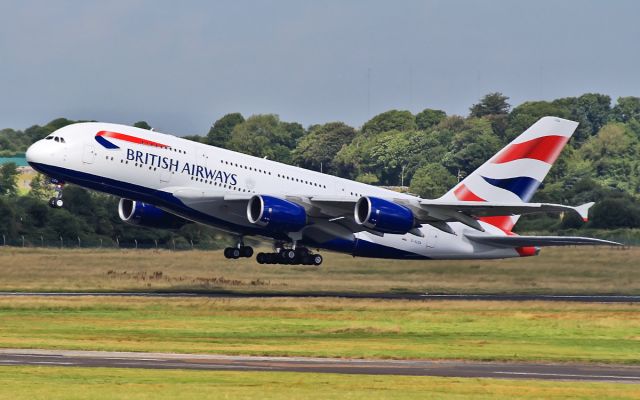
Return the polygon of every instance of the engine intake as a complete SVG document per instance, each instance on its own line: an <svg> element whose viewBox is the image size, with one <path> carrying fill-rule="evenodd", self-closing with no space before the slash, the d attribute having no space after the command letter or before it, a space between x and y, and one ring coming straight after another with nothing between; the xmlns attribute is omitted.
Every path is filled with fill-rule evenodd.
<svg viewBox="0 0 640 400"><path fill-rule="evenodd" d="M355 221L359 224L373 230L384 233L397 234L406 234L415 227L414 216L411 210L404 206L382 199L374 197L361 197L356 204L354 212Z"/></svg>
<svg viewBox="0 0 640 400"><path fill-rule="evenodd" d="M125 222L132 225L154 228L165 229L177 229L190 222L189 221L149 204L122 198L119 203L118 208L119 217Z"/></svg>
<svg viewBox="0 0 640 400"><path fill-rule="evenodd" d="M247 206L247 219L253 224L265 227L273 231L286 232L296 232L301 230L307 223L306 209L298 204L279 198L263 195L255 195L250 200Z"/></svg>

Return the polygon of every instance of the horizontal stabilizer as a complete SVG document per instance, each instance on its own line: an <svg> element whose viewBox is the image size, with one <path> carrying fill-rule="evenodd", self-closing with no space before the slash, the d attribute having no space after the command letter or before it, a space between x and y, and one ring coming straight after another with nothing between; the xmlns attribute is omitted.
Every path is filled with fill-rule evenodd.
<svg viewBox="0 0 640 400"><path fill-rule="evenodd" d="M623 244L611 241L599 239L583 237L559 236L503 236L471 234L464 234L467 238L475 242L498 247L524 247L535 246L539 247L550 246L590 245L605 245L618 246Z"/></svg>

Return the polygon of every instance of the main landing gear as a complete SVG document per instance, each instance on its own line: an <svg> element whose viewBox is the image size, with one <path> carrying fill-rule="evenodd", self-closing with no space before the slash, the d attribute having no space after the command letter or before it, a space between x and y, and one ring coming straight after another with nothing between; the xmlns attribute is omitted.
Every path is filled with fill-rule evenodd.
<svg viewBox="0 0 640 400"><path fill-rule="evenodd" d="M51 208L62 208L64 204L62 197L62 191L64 186L64 182L54 178L50 179L50 183L54 185L54 189L56 193L55 197L50 198L48 203Z"/></svg>
<svg viewBox="0 0 640 400"><path fill-rule="evenodd" d="M241 246L239 247L229 247L224 249L224 254L225 258L229 259L248 258L252 257L254 252L252 247L248 246Z"/></svg>
<svg viewBox="0 0 640 400"><path fill-rule="evenodd" d="M228 247L224 249L224 254L225 258L229 259L248 258L252 257L254 252L253 248L249 246L245 246L241 237L235 247Z"/></svg>
<svg viewBox="0 0 640 400"><path fill-rule="evenodd" d="M312 254L307 248L301 247L297 247L295 250L282 248L278 251L273 253L258 253L256 259L259 264L275 264L298 265L313 265L318 266L322 263L323 259L320 254Z"/></svg>

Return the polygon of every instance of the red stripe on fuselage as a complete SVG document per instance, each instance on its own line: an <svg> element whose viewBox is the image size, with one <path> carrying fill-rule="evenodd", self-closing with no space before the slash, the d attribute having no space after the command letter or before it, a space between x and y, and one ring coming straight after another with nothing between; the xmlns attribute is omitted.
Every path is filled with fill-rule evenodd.
<svg viewBox="0 0 640 400"><path fill-rule="evenodd" d="M127 141L133 143L151 146L156 147L165 148L169 147L169 146L156 142L121 133L108 131L101 131L96 134L96 136L101 136Z"/></svg>
<svg viewBox="0 0 640 400"><path fill-rule="evenodd" d="M534 159L548 163L553 164L559 155L569 138L564 136L551 135L541 137L524 142L510 145L498 154L492 163L499 164L521 159Z"/></svg>
<svg viewBox="0 0 640 400"><path fill-rule="evenodd" d="M514 225L513 219L509 216L492 216L490 217L482 217L478 218L479 220L494 226L500 229L509 235ZM466 185L463 184L454 190L454 194L458 200L463 201L480 201L485 202L486 200L478 196L469 189Z"/></svg>

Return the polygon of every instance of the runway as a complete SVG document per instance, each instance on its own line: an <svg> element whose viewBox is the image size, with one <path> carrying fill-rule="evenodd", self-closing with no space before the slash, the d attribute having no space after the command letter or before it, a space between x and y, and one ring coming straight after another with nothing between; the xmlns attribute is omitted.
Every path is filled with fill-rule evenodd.
<svg viewBox="0 0 640 400"><path fill-rule="evenodd" d="M80 351L17 349L0 349L0 366L18 365L45 366L129 368L246 371L277 371L319 373L390 375L426 376L480 378L527 379L592 381L640 383L640 366L572 364L514 363L412 360L365 360L325 358L234 356L187 354Z"/></svg>
<svg viewBox="0 0 640 400"><path fill-rule="evenodd" d="M568 302L599 303L640 303L640 295L618 295L614 294L604 295L556 294L552 295L536 294L454 294L420 293L367 293L345 292L320 292L290 293L255 292L206 291L202 292L198 291L191 292L151 291L149 292L0 292L0 296L30 296L65 297L102 296L107 297L155 297L231 298L311 298L315 297L326 298L333 297L355 299L383 299L416 300L424 301L428 300L493 301L545 301Z"/></svg>

